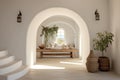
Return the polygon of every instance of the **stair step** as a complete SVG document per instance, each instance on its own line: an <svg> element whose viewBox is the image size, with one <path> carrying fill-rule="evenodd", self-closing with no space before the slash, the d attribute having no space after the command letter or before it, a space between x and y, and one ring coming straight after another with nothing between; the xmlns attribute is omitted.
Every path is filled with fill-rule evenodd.
<svg viewBox="0 0 120 80"><path fill-rule="evenodd" d="M2 50L4 51L0 51L0 58L5 56L8 55L8 51L6 50Z"/></svg>
<svg viewBox="0 0 120 80"><path fill-rule="evenodd" d="M26 74L29 70L30 69L26 66L22 66L22 67L15 71L6 75L8 76L7 79L8 80L15 80L20 78Z"/></svg>
<svg viewBox="0 0 120 80"><path fill-rule="evenodd" d="M8 64L0 66L0 75L4 74L9 73L17 69L22 66L22 61L20 60L16 60Z"/></svg>
<svg viewBox="0 0 120 80"><path fill-rule="evenodd" d="M26 66L21 66L21 67L14 71L0 76L1 77L0 80L15 80L20 78L26 74L29 70L30 69Z"/></svg>
<svg viewBox="0 0 120 80"><path fill-rule="evenodd" d="M11 63L11 62L15 60L15 57L13 56L3 56L5 57L1 57L0 60L0 66Z"/></svg>
<svg viewBox="0 0 120 80"><path fill-rule="evenodd" d="M4 57L0 57L0 59L3 59L9 56L2 56Z"/></svg>
<svg viewBox="0 0 120 80"><path fill-rule="evenodd" d="M15 80L20 78L26 74L29 70L29 67L25 66L23 66L22 61L23 60L15 60L15 57L13 56L8 56L8 51L7 50L4 50L0 51L0 80Z"/></svg>

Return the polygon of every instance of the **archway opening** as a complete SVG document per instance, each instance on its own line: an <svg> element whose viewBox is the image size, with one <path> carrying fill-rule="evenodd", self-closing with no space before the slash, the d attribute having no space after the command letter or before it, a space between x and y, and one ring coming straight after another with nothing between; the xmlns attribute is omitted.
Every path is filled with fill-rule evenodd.
<svg viewBox="0 0 120 80"><path fill-rule="evenodd" d="M75 58L81 58L81 54L79 52L79 46L78 43L81 42L77 39L79 39L79 33L78 35L79 29L78 25L72 20L72 19L65 16L55 16L51 17L44 21L40 26L38 29L37 34L37 41L36 39L37 45L37 47L38 49L41 44L44 44L44 39L43 35L42 38L40 35L42 31L42 28L44 27L40 27L42 26L49 27L57 26L58 27L58 31L56 35L56 37L55 35L53 39L53 36L51 40L50 38L49 41L48 49L50 49L50 51L53 50L59 49L56 51L63 49L61 50L65 50L65 52L52 52L50 56L50 52L49 51L48 55L44 55L44 57L56 57L54 56L59 57L71 57L70 52L67 52L66 49L68 50L69 49L77 49L78 51L78 52L74 52L76 53L73 52L73 56ZM39 60L41 56L40 54L42 53L38 52L37 53L37 57Z"/></svg>
<svg viewBox="0 0 120 80"><path fill-rule="evenodd" d="M88 29L86 24L83 20L78 14L71 10L64 8L49 8L51 9L47 9L37 14L32 21L30 25L27 33L26 50L26 64L30 66L32 66L36 60L36 39L37 31L39 27L39 25L45 21L47 19L53 16L58 16L56 15L64 16L68 17L75 21L76 23L79 27L79 33L78 31L79 37L79 42L80 40L79 44L80 48L79 49L79 53L81 54L83 62L84 64L86 61L86 57L88 56L90 49L90 42Z"/></svg>

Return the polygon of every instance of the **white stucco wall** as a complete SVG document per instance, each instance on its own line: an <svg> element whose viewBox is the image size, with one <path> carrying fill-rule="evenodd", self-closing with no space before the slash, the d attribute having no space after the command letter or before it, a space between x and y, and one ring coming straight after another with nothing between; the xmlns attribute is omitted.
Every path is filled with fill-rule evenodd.
<svg viewBox="0 0 120 80"><path fill-rule="evenodd" d="M110 0L110 24L111 30L114 34L114 41L112 47L112 53L111 51L112 56L112 60L113 68L116 72L120 74L120 0Z"/></svg>
<svg viewBox="0 0 120 80"><path fill-rule="evenodd" d="M64 7L72 10L78 13L84 20L87 23L90 35L91 40L91 44L92 44L92 40L95 35L96 32L99 32L104 30L108 30L108 0L0 0L0 50L3 49L8 49L9 53L9 54L14 55L19 59L22 59L25 64L26 62L26 37L28 28L34 16L41 11L48 8L53 7ZM23 15L22 17L23 19L22 23L17 23L16 20L17 14L20 9ZM94 13L97 8L99 12L101 20L99 21L95 21L94 17Z"/></svg>

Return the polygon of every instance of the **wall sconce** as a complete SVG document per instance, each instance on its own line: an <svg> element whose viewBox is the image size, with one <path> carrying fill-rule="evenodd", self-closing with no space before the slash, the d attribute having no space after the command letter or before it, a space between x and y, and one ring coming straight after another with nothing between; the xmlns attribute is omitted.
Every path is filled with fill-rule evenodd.
<svg viewBox="0 0 120 80"><path fill-rule="evenodd" d="M100 16L97 9L96 8L95 15L95 20L100 20Z"/></svg>
<svg viewBox="0 0 120 80"><path fill-rule="evenodd" d="M22 22L22 14L20 10L17 16L17 22L20 23Z"/></svg>

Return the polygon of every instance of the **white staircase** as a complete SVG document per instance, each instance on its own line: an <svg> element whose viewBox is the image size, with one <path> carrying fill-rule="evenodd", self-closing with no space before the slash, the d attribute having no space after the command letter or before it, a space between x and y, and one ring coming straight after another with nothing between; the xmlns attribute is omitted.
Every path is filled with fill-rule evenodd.
<svg viewBox="0 0 120 80"><path fill-rule="evenodd" d="M0 51L0 80L16 80L25 75L29 70L30 69L26 66L22 64L22 60L16 60L14 56L8 56L8 51L4 50L5 51Z"/></svg>

